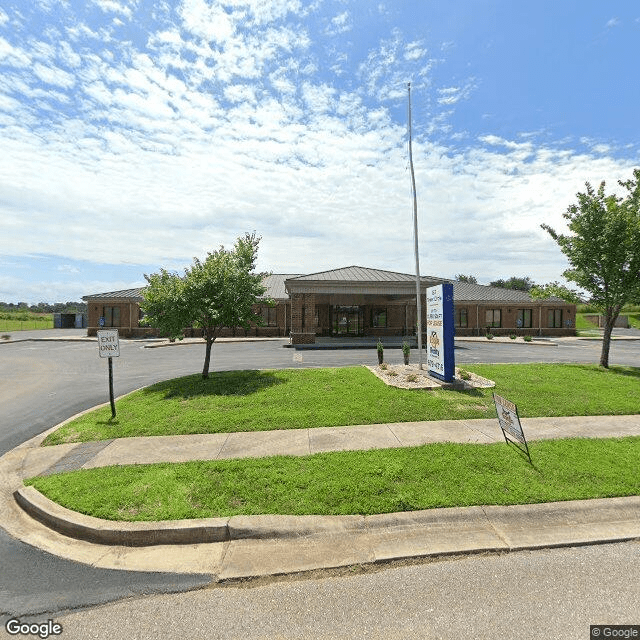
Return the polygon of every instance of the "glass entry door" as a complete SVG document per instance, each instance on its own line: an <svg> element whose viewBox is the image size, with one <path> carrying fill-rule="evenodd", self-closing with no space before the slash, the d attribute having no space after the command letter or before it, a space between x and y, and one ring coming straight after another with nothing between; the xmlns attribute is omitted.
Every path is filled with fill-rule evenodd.
<svg viewBox="0 0 640 640"><path fill-rule="evenodd" d="M333 335L362 335L364 331L364 316L363 309L358 306L338 306L334 305L332 308L332 331Z"/></svg>

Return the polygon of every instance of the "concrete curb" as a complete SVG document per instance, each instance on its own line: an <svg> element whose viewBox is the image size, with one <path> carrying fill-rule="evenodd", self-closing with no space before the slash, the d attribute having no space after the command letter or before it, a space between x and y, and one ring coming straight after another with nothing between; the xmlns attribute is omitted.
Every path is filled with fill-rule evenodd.
<svg viewBox="0 0 640 640"><path fill-rule="evenodd" d="M455 337L455 342L465 342L485 344L498 344L503 345L507 344L512 345L538 346L553 347L557 347L558 343L548 338L533 338L531 341L527 342L523 340L512 340L507 337L501 336L497 336L490 340L481 336L479 337Z"/></svg>
<svg viewBox="0 0 640 640"><path fill-rule="evenodd" d="M413 530L417 533L438 532L440 536L446 532L463 531L471 526L482 541L480 550L511 550L640 539L640 496L511 506L484 506L436 509L365 516L359 515L335 516L284 516L266 515L155 522L121 522L104 520L69 510L48 499L33 487L20 487L12 496L25 512L49 528L68 537L103 545L118 545L127 547L165 545L180 545L247 540L284 540L297 538L374 535L394 532L396 541ZM466 544L459 553L471 551Z"/></svg>

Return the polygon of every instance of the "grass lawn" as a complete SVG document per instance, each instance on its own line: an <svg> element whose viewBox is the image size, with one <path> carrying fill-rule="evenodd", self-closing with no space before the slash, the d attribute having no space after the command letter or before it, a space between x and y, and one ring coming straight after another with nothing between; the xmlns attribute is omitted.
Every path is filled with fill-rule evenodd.
<svg viewBox="0 0 640 640"><path fill-rule="evenodd" d="M609 439L576 439L537 441L529 444L533 465L513 447L504 443L485 445L441 443L412 448L328 453L302 457L283 457L98 468L26 480L53 501L75 511L110 520L163 520L261 514L372 514L453 506L525 504L591 498L636 495L640 492L640 437Z"/></svg>
<svg viewBox="0 0 640 640"><path fill-rule="evenodd" d="M576 328L578 331L591 330L597 331L598 327L597 323L588 320L584 317L590 314L578 313L576 315Z"/></svg>
<svg viewBox="0 0 640 640"><path fill-rule="evenodd" d="M628 317L630 326L637 329L640 329L640 313L627 313Z"/></svg>
<svg viewBox="0 0 640 640"><path fill-rule="evenodd" d="M12 331L49 329L53 328L54 322L53 314L37 314L29 312L10 312L0 312L0 332L7 332Z"/></svg>
<svg viewBox="0 0 640 640"><path fill-rule="evenodd" d="M236 371L212 373L207 381L197 375L166 381L128 395L117 402L117 418L112 421L109 406L87 414L63 426L45 439L45 445L123 437L251 431L447 419L486 418L495 416L491 389L464 391L429 391L400 389L387 386L363 366L331 369L298 369L254 371ZM607 370L593 365L525 364L521 365L464 365L467 369L496 382L495 392L518 404L521 417L623 414L640 414L640 368L615 366Z"/></svg>

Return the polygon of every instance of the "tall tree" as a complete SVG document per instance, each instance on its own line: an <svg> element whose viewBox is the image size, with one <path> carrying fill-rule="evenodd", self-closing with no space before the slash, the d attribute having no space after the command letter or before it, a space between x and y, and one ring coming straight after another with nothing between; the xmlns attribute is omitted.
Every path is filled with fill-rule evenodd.
<svg viewBox="0 0 640 640"><path fill-rule="evenodd" d="M640 296L640 169L634 169L633 179L618 183L628 191L624 197L606 194L604 180L596 192L587 181L586 192L577 194L578 203L570 205L564 215L570 234L559 234L547 224L541 225L558 244L569 261L570 268L564 272L563 276L591 294L590 303L600 310L604 317L604 331L600 361L601 366L608 368L611 333L620 311L626 302Z"/></svg>
<svg viewBox="0 0 640 640"><path fill-rule="evenodd" d="M551 297L555 297L560 298L570 303L577 304L581 302L580 296L575 289L571 289L561 284L557 281L540 285L534 285L529 292L530 296L534 299L547 299Z"/></svg>
<svg viewBox="0 0 640 640"><path fill-rule="evenodd" d="M472 275L471 275L460 274L456 275L455 280L459 282L463 282L473 284L477 284L477 279Z"/></svg>
<svg viewBox="0 0 640 640"><path fill-rule="evenodd" d="M144 301L140 304L150 324L158 327L171 338L183 339L183 329L190 326L201 327L206 344L205 358L202 374L203 380L208 378L212 346L223 327L241 327L248 329L251 323L262 324L262 317L253 313L252 307L261 299L266 290L262 283L263 275L254 272L259 241L254 232L238 238L232 250L226 250L221 246L219 250L209 253L204 261L195 258L191 267L186 268L183 276L163 270L145 277L149 284L143 293Z"/></svg>
<svg viewBox="0 0 640 640"><path fill-rule="evenodd" d="M500 279L490 282L490 286L501 288L518 290L528 292L536 284L528 277L517 277L513 276L506 280Z"/></svg>

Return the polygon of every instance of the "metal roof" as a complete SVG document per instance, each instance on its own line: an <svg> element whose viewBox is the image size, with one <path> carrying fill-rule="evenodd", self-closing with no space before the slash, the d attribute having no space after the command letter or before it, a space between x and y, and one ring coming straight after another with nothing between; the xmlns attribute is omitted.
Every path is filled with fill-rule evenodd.
<svg viewBox="0 0 640 640"><path fill-rule="evenodd" d="M104 299L128 299L137 301L141 301L143 298L142 292L144 288L133 288L124 290L87 295L82 297L83 300Z"/></svg>
<svg viewBox="0 0 640 640"><path fill-rule="evenodd" d="M272 274L267 276L263 280L263 285L267 287L267 290L264 296L277 300L288 299L289 297L285 290L285 280L299 277L300 274Z"/></svg>
<svg viewBox="0 0 640 640"><path fill-rule="evenodd" d="M290 299L285 287L285 282L298 283L315 288L315 283L322 283L326 286L334 284L343 286L352 283L359 292L367 292L367 285L378 285L383 289L385 284L398 285L402 288L415 283L415 275L357 266L351 266L342 268L309 274L272 274L264 277L263 284L268 288L264 295L277 301ZM533 300L528 293L522 291L456 281L430 276L421 276L422 287L433 286L444 283L452 283L454 288L454 299L456 303L485 303L568 304L564 300L554 297L543 300ZM118 300L143 301L143 287L124 290L94 294L83 296L82 300ZM348 292L348 288L342 291Z"/></svg>
<svg viewBox="0 0 640 640"><path fill-rule="evenodd" d="M285 291L284 281L289 278L295 278L301 274L272 274L267 276L263 279L263 283L267 288L264 297L268 297L275 300L280 299L287 299L288 297ZM131 289L93 294L81 297L85 301L97 300L108 300L125 299L133 301L143 301L143 295L144 287Z"/></svg>
<svg viewBox="0 0 640 640"><path fill-rule="evenodd" d="M363 267L354 265L347 267L309 274L302 275L291 279L299 281L340 282L373 282L377 283L390 282L415 282L415 275ZM429 276L422 276L421 279L430 281L447 282L441 278L438 278Z"/></svg>
<svg viewBox="0 0 640 640"><path fill-rule="evenodd" d="M523 291L455 281L451 281L454 286L454 302L478 302L485 303L490 302L505 303L543 303L566 304L566 301L556 297L552 297L542 300L534 300L529 293Z"/></svg>

